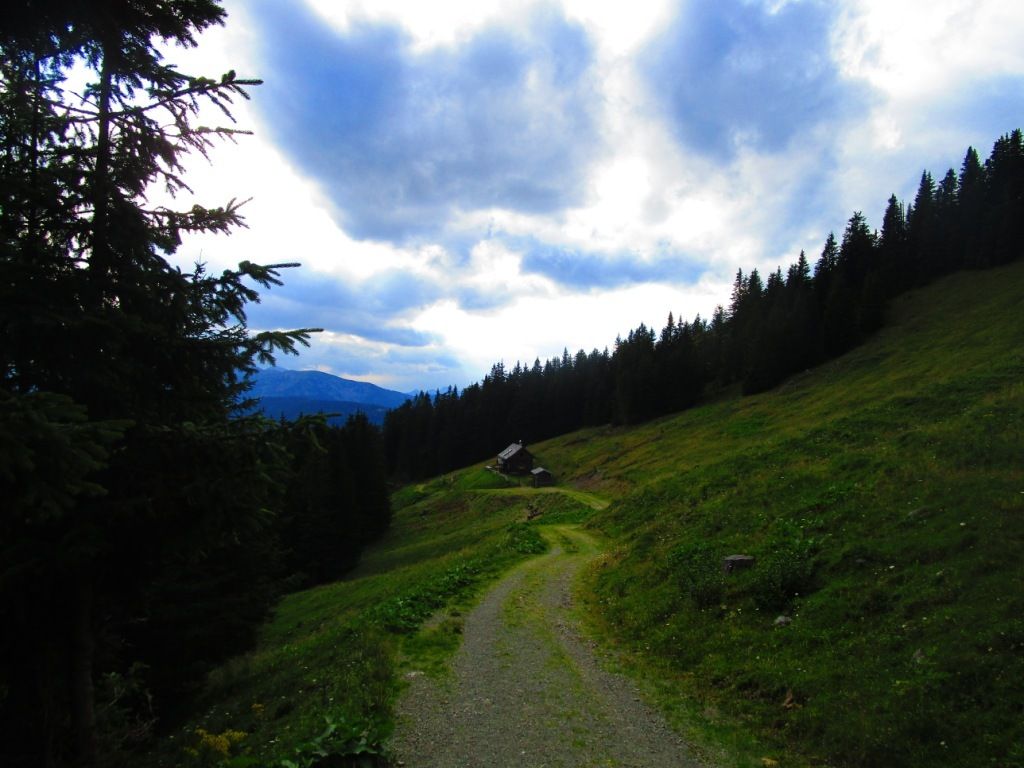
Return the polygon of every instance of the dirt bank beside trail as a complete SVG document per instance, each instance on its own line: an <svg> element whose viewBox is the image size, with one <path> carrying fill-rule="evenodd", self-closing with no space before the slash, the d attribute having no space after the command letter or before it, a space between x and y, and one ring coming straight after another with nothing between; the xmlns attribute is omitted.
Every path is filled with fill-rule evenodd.
<svg viewBox="0 0 1024 768"><path fill-rule="evenodd" d="M546 534L556 544L549 553L522 564L503 579L465 619L462 645L453 661L451 675L441 681L414 674L398 705L398 723L391 746L397 759L410 768L538 768L598 766L634 766L638 768L683 767L699 765L680 738L668 728L660 716L641 701L634 685L627 679L601 669L589 644L579 634L570 616L572 580L581 566L598 552L592 539L571 526L552 526Z"/></svg>

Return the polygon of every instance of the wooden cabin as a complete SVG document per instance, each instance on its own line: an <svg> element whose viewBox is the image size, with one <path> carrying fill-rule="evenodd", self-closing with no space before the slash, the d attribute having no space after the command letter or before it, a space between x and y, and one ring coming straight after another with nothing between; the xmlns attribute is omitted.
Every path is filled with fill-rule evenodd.
<svg viewBox="0 0 1024 768"><path fill-rule="evenodd" d="M536 467L531 472L534 487L539 487L550 486L554 484L554 477L550 471L542 467Z"/></svg>
<svg viewBox="0 0 1024 768"><path fill-rule="evenodd" d="M497 467L499 471L508 474L529 474L533 468L533 456L522 443L513 443L497 455Z"/></svg>

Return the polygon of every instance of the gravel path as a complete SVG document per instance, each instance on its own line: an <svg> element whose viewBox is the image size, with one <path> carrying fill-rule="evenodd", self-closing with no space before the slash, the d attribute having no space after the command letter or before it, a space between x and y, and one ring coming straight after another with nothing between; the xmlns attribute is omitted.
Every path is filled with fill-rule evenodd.
<svg viewBox="0 0 1024 768"><path fill-rule="evenodd" d="M570 554L559 547L514 569L465 619L462 646L454 659L450 679L437 680L412 673L409 686L397 704L397 730L390 746L399 764L414 768L537 768L603 766L649 768L698 766L680 738L642 701L630 680L602 670L589 643L580 637L570 620L571 586L575 574L596 551L588 537L566 525L557 532L572 539L579 551Z"/></svg>

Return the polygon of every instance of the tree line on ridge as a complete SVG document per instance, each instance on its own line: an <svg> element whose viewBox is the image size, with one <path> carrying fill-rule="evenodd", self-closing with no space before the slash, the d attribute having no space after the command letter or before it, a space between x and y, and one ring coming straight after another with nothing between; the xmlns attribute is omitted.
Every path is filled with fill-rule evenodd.
<svg viewBox="0 0 1024 768"><path fill-rule="evenodd" d="M803 252L788 268L763 276L755 269L735 276L728 308L719 306L710 318L678 319L671 314L659 333L643 324L616 340L612 350L570 353L531 365L495 363L481 383L430 394L424 392L386 415L383 432L389 474L405 480L428 477L487 458L513 440L537 441L587 426L634 423L690 407L711 391L738 384L745 395L770 389L790 375L837 356L854 347L881 326L889 299L956 270L992 267L1021 257L1024 238L1024 139L1019 128L999 138L984 164L974 148L968 148L959 171L949 169L937 184L929 171L923 173L912 205L889 197L879 232L872 230L862 212L854 212L839 239L831 232L813 266Z"/></svg>

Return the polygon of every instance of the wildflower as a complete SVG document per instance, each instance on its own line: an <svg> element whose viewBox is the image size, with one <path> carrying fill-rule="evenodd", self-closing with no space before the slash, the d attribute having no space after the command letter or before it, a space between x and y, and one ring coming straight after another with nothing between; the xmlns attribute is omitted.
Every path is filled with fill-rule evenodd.
<svg viewBox="0 0 1024 768"><path fill-rule="evenodd" d="M232 746L237 744L247 736L246 732L229 729L220 734L211 733L202 728L196 728L196 734L199 738L199 742L195 750L189 750L197 755L201 753L212 753L223 758L229 757Z"/></svg>

